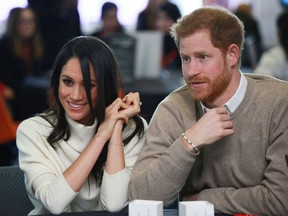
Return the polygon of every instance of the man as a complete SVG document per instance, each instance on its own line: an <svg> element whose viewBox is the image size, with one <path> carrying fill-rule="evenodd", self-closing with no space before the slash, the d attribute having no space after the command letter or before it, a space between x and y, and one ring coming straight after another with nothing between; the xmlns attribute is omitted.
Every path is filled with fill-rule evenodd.
<svg viewBox="0 0 288 216"><path fill-rule="evenodd" d="M139 156L133 171L129 192L130 200L137 199L163 200L165 206L170 205L180 193L180 200L206 200L214 204L216 212L229 213L251 213L263 216L274 215L280 216L288 215L288 169L285 158L288 152L288 84L267 76L257 75L244 76L239 69L241 52L244 35L243 25L236 16L226 9L217 7L203 7L185 16L172 26L171 33L179 49L182 60L183 73L186 84L172 93L159 104L151 120L149 128L146 134L146 144Z"/></svg>

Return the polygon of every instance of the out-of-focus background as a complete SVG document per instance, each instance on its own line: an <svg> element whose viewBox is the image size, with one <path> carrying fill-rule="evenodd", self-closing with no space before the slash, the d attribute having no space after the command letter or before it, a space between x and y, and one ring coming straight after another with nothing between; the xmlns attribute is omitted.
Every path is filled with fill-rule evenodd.
<svg viewBox="0 0 288 216"><path fill-rule="evenodd" d="M260 31L263 36L263 44L268 47L275 45L277 42L275 22L274 23L276 17L283 9L280 2L288 3L288 1L274 0L217 0L172 0L170 1L176 4L183 15L189 13L194 9L200 7L207 2L206 4L211 4L218 3L227 5L228 8L232 10L236 10L240 3L246 3L252 5L252 13L259 22ZM102 0L78 0L78 8L81 24L81 29L84 34L90 34L101 25L100 15L101 13L101 6L108 1ZM113 2L119 7L118 15L120 22L124 24L127 30L136 30L137 17L140 12L145 8L149 0L139 0L135 1L121 0L110 0ZM0 35L4 33L7 19L10 9L17 6L24 7L28 5L28 0L13 0L9 1L0 1Z"/></svg>

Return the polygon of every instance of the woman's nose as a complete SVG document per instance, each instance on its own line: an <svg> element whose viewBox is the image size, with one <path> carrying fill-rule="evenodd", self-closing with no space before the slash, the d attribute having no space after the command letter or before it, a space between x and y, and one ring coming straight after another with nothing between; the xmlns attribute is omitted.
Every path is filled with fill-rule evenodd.
<svg viewBox="0 0 288 216"><path fill-rule="evenodd" d="M85 91L82 87L78 86L75 86L72 91L71 96L72 99L75 100L80 100L84 98L84 95Z"/></svg>

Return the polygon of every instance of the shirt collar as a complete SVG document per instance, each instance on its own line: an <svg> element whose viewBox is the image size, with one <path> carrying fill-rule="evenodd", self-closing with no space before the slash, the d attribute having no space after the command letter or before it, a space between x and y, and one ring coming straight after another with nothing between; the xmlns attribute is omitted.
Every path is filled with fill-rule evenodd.
<svg viewBox="0 0 288 216"><path fill-rule="evenodd" d="M237 89L237 90L230 100L229 100L222 106L225 106L229 113L230 114L234 112L240 104L242 101L244 97L246 91L247 85L247 80L243 74L244 73L239 73L241 74L240 83ZM201 101L200 103L204 113L205 113L210 109L206 107L205 106Z"/></svg>

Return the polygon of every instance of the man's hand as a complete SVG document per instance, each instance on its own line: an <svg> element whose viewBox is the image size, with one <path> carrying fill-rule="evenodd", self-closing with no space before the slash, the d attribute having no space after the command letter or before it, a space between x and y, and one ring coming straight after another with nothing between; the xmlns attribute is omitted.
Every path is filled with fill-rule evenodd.
<svg viewBox="0 0 288 216"><path fill-rule="evenodd" d="M233 123L232 122L229 114L225 107L218 107L210 110L204 115L189 129L185 132L185 134L191 141L196 147L200 147L204 145L208 145L213 143L222 138L223 137L231 135L234 133L233 127Z"/></svg>

